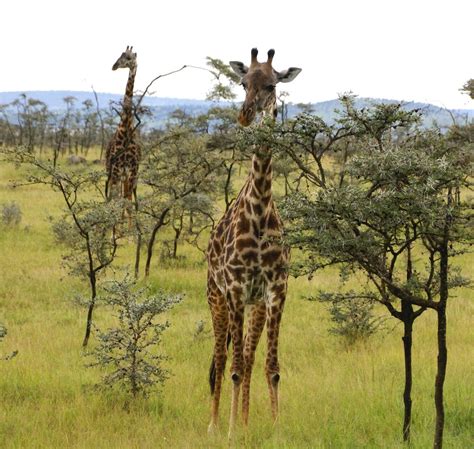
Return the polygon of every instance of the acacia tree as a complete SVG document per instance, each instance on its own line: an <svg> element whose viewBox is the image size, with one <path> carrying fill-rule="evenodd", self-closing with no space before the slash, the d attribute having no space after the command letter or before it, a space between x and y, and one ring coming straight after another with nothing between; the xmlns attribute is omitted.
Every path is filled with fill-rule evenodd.
<svg viewBox="0 0 474 449"><path fill-rule="evenodd" d="M405 410L403 433L405 441L410 437L411 403L411 356L412 330L415 319L428 308L434 310L438 317L438 367L435 386L436 423L434 448L441 449L444 423L443 388L447 361L446 334L446 308L450 290L467 282L455 269L452 258L465 250L464 244L473 240L467 231L467 201L454 193L470 187L468 176L472 168L470 155L464 146L455 145L435 131L424 132L415 128L417 112L405 112L400 105L379 105L366 109L356 109L352 97L341 98L344 109L335 125L328 125L318 118L305 114L285 127L278 127L270 132L264 129L248 132L247 141L268 141L277 150L290 155L312 187L309 191L290 195L284 205L283 212L288 224L287 235L289 243L300 248L305 256L295 267L296 274L311 273L330 265L339 265L346 272L362 272L367 278L367 288L355 294L351 292L348 299L356 297L369 298L383 304L394 317L404 323L405 382L404 397Z"/></svg>
<svg viewBox="0 0 474 449"><path fill-rule="evenodd" d="M15 110L16 120L18 132L18 143L27 147L32 152L37 145L42 149L45 142L46 129L51 115L45 103L39 100L28 97L24 92L10 104ZM8 129L12 130L11 124ZM6 118L8 124L8 116Z"/></svg>
<svg viewBox="0 0 474 449"><path fill-rule="evenodd" d="M14 184L17 186L35 184L42 184L50 187L61 195L65 206L64 215L59 219L52 222L55 239L67 249L63 257L64 264L71 274L88 280L89 288L89 296L86 302L88 311L83 346L87 346L90 335L94 310L98 294L98 278L113 261L118 248L119 236L116 230L123 220L122 214L123 204L119 201L105 201L104 192L100 189L104 184L102 171L87 170L64 170L54 161L43 161L23 147L2 150L13 163L28 165L33 169L25 182Z"/></svg>
<svg viewBox="0 0 474 449"><path fill-rule="evenodd" d="M197 135L191 126L170 125L158 141L153 143L145 150L146 156L142 164L142 183L149 188L139 200L140 205L139 212L142 227L148 230L147 254L145 266L145 276L149 275L157 234L169 221L172 212L175 208L178 216L186 199L197 194L214 195L215 173L221 162L214 151L206 145L207 137ZM136 274L138 271L138 263L136 263Z"/></svg>
<svg viewBox="0 0 474 449"><path fill-rule="evenodd" d="M178 246L180 241L185 241L196 248L205 255L207 247L207 239L200 238L206 230L213 229L215 222L213 215L215 211L214 208L215 197L214 192L203 193L202 191L196 193L192 193L175 202L173 206L168 222L173 231L173 236L171 241L164 241L168 249L164 256L174 259L178 259ZM167 246L171 242L171 248Z"/></svg>

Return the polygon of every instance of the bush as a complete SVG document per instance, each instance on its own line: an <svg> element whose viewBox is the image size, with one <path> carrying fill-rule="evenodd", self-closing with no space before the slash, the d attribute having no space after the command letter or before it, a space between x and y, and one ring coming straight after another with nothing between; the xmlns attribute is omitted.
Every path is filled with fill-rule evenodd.
<svg viewBox="0 0 474 449"><path fill-rule="evenodd" d="M0 325L0 343L7 334L7 330L6 327L1 324ZM18 352L19 351L14 351L9 355L4 357L0 357L0 360L8 360L16 356Z"/></svg>
<svg viewBox="0 0 474 449"><path fill-rule="evenodd" d="M181 301L181 297L177 295L169 295L161 292L151 295L146 295L147 288L138 289L127 275L123 281L112 281L105 289L105 295L101 300L113 308L117 321L117 326L103 331L96 328L95 333L99 342L97 347L87 355L94 357L95 361L87 366L99 366L108 371L102 380L101 386L110 387L117 385L123 387L135 397L140 393L146 396L151 388L161 385L169 376L169 372L160 365L167 357L158 352L162 332L169 326L169 322L156 322L157 317Z"/></svg>
<svg viewBox="0 0 474 449"><path fill-rule="evenodd" d="M19 225L22 218L22 214L20 206L16 202L12 201L13 202L2 204L2 223L8 226Z"/></svg>
<svg viewBox="0 0 474 449"><path fill-rule="evenodd" d="M366 339L375 333L380 329L383 320L379 317L375 316L374 311L375 300L370 295L364 296L358 295L352 291L344 294L322 293L317 297L319 301L329 304L329 311L331 318L332 326L329 331L332 334L343 337L349 347L359 341Z"/></svg>

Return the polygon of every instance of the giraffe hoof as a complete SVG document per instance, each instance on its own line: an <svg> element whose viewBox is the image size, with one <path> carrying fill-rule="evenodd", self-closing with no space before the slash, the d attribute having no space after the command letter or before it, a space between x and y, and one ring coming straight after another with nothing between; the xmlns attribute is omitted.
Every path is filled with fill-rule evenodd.
<svg viewBox="0 0 474 449"><path fill-rule="evenodd" d="M213 422L211 422L208 427L208 434L211 435L215 434L217 431L217 424Z"/></svg>
<svg viewBox="0 0 474 449"><path fill-rule="evenodd" d="M233 374L232 372L231 378L234 383L235 384L239 384L240 380L241 380L241 376L239 374L234 372Z"/></svg>

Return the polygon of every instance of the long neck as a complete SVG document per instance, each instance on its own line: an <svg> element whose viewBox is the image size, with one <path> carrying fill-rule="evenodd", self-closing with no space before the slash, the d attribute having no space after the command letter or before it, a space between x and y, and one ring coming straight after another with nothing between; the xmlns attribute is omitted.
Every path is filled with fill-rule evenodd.
<svg viewBox="0 0 474 449"><path fill-rule="evenodd" d="M136 74L137 66L132 66L134 67L129 69L129 74L125 92L123 100L123 109L121 119L121 124L125 129L129 129L132 127L133 117L132 111L133 109L133 102L134 82Z"/></svg>
<svg viewBox="0 0 474 449"><path fill-rule="evenodd" d="M251 186L250 193L254 201L256 200L261 204L263 213L271 203L272 195L272 149L267 145L261 145L255 152L252 158L252 166L250 174L250 180ZM267 110L263 114L260 123L256 126L261 126L265 117L269 115L274 122L275 119L273 113L273 107L269 106Z"/></svg>
<svg viewBox="0 0 474 449"><path fill-rule="evenodd" d="M250 174L250 182L251 186L249 193L252 198L252 202L259 203L262 207L262 213L270 203L272 196L272 160L271 151L267 148L262 148L259 152L254 154L252 160L252 166Z"/></svg>

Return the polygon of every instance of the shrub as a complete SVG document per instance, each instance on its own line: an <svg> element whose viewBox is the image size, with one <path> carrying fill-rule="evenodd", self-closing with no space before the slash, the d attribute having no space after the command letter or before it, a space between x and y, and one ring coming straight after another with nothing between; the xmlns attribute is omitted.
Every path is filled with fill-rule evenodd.
<svg viewBox="0 0 474 449"><path fill-rule="evenodd" d="M101 385L107 387L122 386L135 397L140 393L146 396L151 388L163 384L169 375L168 371L162 367L162 363L167 357L158 352L162 332L170 325L168 321L157 322L157 317L182 300L179 295L171 295L160 292L149 296L146 288L138 289L127 275L123 281L113 281L104 288L105 294L101 300L113 308L117 321L116 326L103 331L96 328L95 333L99 343L89 355L96 360L87 366L99 366L107 371L102 380Z"/></svg>
<svg viewBox="0 0 474 449"><path fill-rule="evenodd" d="M9 226L19 225L22 218L22 214L20 206L16 202L12 201L13 202L2 204L2 224Z"/></svg>
<svg viewBox="0 0 474 449"><path fill-rule="evenodd" d="M7 330L6 327L1 324L0 325L0 343L7 334ZM16 356L18 352L19 351L14 351L9 355L4 357L0 357L0 360L8 360Z"/></svg>
<svg viewBox="0 0 474 449"><path fill-rule="evenodd" d="M369 295L365 296L359 295L352 291L343 294L327 293L320 293L317 300L329 304L329 311L331 318L332 326L329 331L332 334L343 337L348 347L359 341L366 339L378 331L382 324L383 320L374 314L375 299Z"/></svg>

